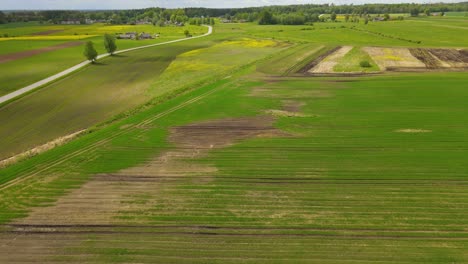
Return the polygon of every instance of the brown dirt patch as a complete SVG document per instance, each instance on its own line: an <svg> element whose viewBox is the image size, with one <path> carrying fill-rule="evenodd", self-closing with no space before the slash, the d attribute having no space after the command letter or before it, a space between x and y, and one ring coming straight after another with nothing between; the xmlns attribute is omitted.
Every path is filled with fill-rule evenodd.
<svg viewBox="0 0 468 264"><path fill-rule="evenodd" d="M419 48L411 48L409 50L412 55L421 61L425 64L427 68L432 69L436 69L445 66L440 60L433 56L427 50Z"/></svg>
<svg viewBox="0 0 468 264"><path fill-rule="evenodd" d="M217 148L229 146L243 139L252 138L268 132L269 133L274 132L281 136L281 132L273 127L274 118L267 116L261 116L257 117L232 119L227 119L216 121L211 121L184 126L173 128L171 132L170 141L175 142L180 146L202 148Z"/></svg>
<svg viewBox="0 0 468 264"><path fill-rule="evenodd" d="M38 32L31 34L33 36L42 36L49 35L60 32L65 31L63 30L50 30L46 31Z"/></svg>
<svg viewBox="0 0 468 264"><path fill-rule="evenodd" d="M338 61L350 51L351 51L353 47L351 46L343 46L328 56L326 57L321 61L314 67L307 72L314 73L330 73L334 72L333 70L334 66L338 63Z"/></svg>
<svg viewBox="0 0 468 264"><path fill-rule="evenodd" d="M10 54L0 55L0 63L5 63L7 62L25 58L44 53L71 47L82 45L83 42L77 41L73 42L69 42L43 48L31 50Z"/></svg>
<svg viewBox="0 0 468 264"><path fill-rule="evenodd" d="M442 61L447 62L450 66L455 67L468 67L468 52L467 50L445 49L429 49L429 52L437 58Z"/></svg>

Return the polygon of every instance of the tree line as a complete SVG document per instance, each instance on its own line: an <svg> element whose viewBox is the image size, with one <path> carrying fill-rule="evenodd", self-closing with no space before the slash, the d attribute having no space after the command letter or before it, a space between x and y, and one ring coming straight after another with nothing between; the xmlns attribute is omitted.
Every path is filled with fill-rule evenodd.
<svg viewBox="0 0 468 264"><path fill-rule="evenodd" d="M354 16L362 16L372 14L409 13L416 16L420 13L445 12L468 12L468 2L460 3L408 4L375 4L353 5L314 4L258 7L244 8L213 9L207 8L190 8L176 9L154 8L127 10L76 11L53 10L49 11L20 11L0 12L0 23L36 21L54 23L60 23L64 21L79 21L84 24L88 21L116 24L134 24L143 22L161 26L169 24L181 24L186 23L199 24L198 19L203 19L217 17L229 21L257 21L261 24L303 24L320 21L319 14L348 14ZM211 20L203 22L207 25Z"/></svg>

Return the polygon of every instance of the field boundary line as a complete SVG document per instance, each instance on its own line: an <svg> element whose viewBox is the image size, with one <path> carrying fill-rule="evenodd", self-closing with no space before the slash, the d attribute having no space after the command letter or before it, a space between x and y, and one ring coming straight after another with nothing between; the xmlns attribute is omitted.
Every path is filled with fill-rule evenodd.
<svg viewBox="0 0 468 264"><path fill-rule="evenodd" d="M34 90L50 83L54 81L72 73L82 68L91 63L91 62L87 60L69 68L56 74L39 81L27 86L5 95L0 97L0 105L24 94ZM137 50L142 49L158 46L170 44L185 41L194 39L201 38L211 35L213 31L213 27L207 25L204 27L208 27L208 32L202 35L189 38L178 39L165 42L136 47L118 51L113 54L119 54ZM110 56L109 52L98 56L97 59L102 59Z"/></svg>

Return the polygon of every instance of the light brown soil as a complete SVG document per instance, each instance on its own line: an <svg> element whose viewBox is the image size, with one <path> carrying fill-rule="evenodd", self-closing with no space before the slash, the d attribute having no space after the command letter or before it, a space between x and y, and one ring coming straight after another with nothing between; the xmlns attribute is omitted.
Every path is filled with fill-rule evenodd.
<svg viewBox="0 0 468 264"><path fill-rule="evenodd" d="M455 67L468 67L468 52L467 50L445 49L429 49L429 52L440 60L445 62L449 64L450 66Z"/></svg>
<svg viewBox="0 0 468 264"><path fill-rule="evenodd" d="M343 46L321 61L314 67L308 72L313 73L330 73L334 72L333 69L340 59L346 55L353 47L351 46Z"/></svg>
<svg viewBox="0 0 468 264"><path fill-rule="evenodd" d="M71 47L82 45L82 42L78 41L74 41L76 42L69 42L56 45L42 48L38 49L24 51L11 54L0 55L0 63L5 63L7 62L25 58L44 53Z"/></svg>
<svg viewBox="0 0 468 264"><path fill-rule="evenodd" d="M49 35L60 32L65 31L63 30L50 30L46 31L38 32L31 34L33 36L42 36Z"/></svg>
<svg viewBox="0 0 468 264"><path fill-rule="evenodd" d="M66 143L74 139L83 133L86 130L83 130L76 132L66 136L62 137L59 138L37 147L9 158L0 161L0 168L2 168L8 166L26 158L28 158L39 154Z"/></svg>
<svg viewBox="0 0 468 264"><path fill-rule="evenodd" d="M274 117L265 115L256 117L217 120L197 123L185 126L175 127L170 130L169 140L174 143L175 147L162 153L157 157L139 166L123 170L114 174L104 174L96 175L80 188L72 191L61 198L51 206L47 207L35 208L27 217L18 220L6 227L9 232L0 232L0 260L48 262L38 257L52 256L67 247L72 247L81 243L85 237L71 234L91 234L95 232L105 232L117 225L128 224L127 220L116 218L123 212L139 212L153 208L162 189L173 187L172 183L183 180L200 178L198 184L209 183L213 174L217 169L213 166L193 162L194 159L202 157L213 149L226 147L245 139L257 137L273 137L286 135L273 127ZM45 236L54 239L45 249L41 245L44 241ZM131 224L136 226L148 224L132 220ZM99 226L111 226L106 229Z"/></svg>
<svg viewBox="0 0 468 264"><path fill-rule="evenodd" d="M380 69L387 69L385 70L396 68L426 68L426 65L411 54L411 52L406 48L392 48L370 47L366 47L362 49L369 54L372 58L378 65Z"/></svg>
<svg viewBox="0 0 468 264"><path fill-rule="evenodd" d="M319 56L317 58L310 62L300 70L299 69L298 73L303 73L303 74L308 72L321 62L323 60L327 57L335 52L341 48L341 46L335 48L330 50Z"/></svg>
<svg viewBox="0 0 468 264"><path fill-rule="evenodd" d="M398 129L400 130L396 130L395 132L400 133L428 133L432 132L431 130L421 129Z"/></svg>
<svg viewBox="0 0 468 264"><path fill-rule="evenodd" d="M283 105L283 110L286 111L296 113L300 112L301 108L305 105L303 102L301 102L293 100L284 100L282 101Z"/></svg>

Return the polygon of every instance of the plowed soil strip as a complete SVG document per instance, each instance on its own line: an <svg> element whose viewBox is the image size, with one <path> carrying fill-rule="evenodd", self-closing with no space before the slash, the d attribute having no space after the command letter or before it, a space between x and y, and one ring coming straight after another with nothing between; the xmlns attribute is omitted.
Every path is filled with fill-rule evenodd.
<svg viewBox="0 0 468 264"><path fill-rule="evenodd" d="M415 57L421 61L425 64L427 68L431 69L435 69L443 67L442 66L441 62L430 54L427 50L418 48L412 48L410 49L409 49L411 54Z"/></svg>
<svg viewBox="0 0 468 264"><path fill-rule="evenodd" d="M70 47L80 46L83 42L77 41L74 42L69 42L56 45L42 48L38 49L24 51L11 54L0 55L0 63L5 63L7 62L25 58L44 53L62 49Z"/></svg>
<svg viewBox="0 0 468 264"><path fill-rule="evenodd" d="M448 63L453 66L463 66L467 67L468 65L468 51L466 50L444 49L430 49L429 52L439 59Z"/></svg>
<svg viewBox="0 0 468 264"><path fill-rule="evenodd" d="M260 226L256 227L250 226L219 226L197 225L144 225L108 224L104 225L94 224L69 225L65 224L47 224L43 225L27 224L7 224L2 227L10 228L17 231L47 231L51 232L68 230L91 230L95 229L100 230L112 230L116 231L120 229L124 232L132 230L148 231L157 232L158 230L179 229L202 230L229 230L233 231L238 230L259 231L257 232L266 231L319 231L357 232L401 232L424 233L452 233L467 234L468 230L445 230L423 229L413 229L395 228L391 227L387 229L377 228L359 228L349 227L345 228L325 227L307 227L293 226L289 227L273 226Z"/></svg>

